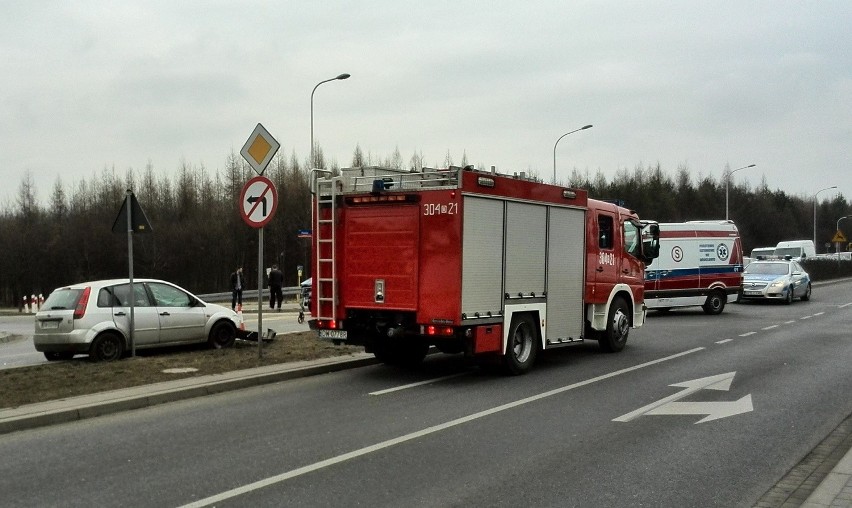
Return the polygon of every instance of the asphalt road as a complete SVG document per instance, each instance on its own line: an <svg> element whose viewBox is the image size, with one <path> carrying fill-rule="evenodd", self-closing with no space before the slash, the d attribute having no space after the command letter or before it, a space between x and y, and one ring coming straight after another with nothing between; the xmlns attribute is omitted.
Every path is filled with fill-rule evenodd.
<svg viewBox="0 0 852 508"><path fill-rule="evenodd" d="M652 315L646 327L632 332L627 349L614 355L600 353L595 344L584 344L544 355L530 375L509 378L486 374L455 356L432 355L420 370L410 372L376 366L285 382L83 421L0 436L0 488L5 506L83 506L124 504L138 506L404 506L751 506L852 412L852 376L848 365L852 354L852 281L817 287L812 300L787 306L755 303L729 306L721 316L706 316L698 310Z"/></svg>

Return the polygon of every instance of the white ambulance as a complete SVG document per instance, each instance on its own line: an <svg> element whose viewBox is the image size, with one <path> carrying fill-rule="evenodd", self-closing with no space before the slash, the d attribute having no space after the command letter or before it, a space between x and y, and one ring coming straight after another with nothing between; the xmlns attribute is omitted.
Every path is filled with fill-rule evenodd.
<svg viewBox="0 0 852 508"><path fill-rule="evenodd" d="M712 315L721 313L728 302L735 302L742 285L743 257L740 237L735 224L731 221L691 221L682 223L660 223L660 255L645 268L645 302L648 308L663 311L678 307L701 306L706 313Z"/></svg>

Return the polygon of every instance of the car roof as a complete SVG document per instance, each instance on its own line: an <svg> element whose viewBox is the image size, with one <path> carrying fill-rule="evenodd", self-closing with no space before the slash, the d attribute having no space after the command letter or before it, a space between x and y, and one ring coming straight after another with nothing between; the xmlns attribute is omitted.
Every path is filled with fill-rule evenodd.
<svg viewBox="0 0 852 508"><path fill-rule="evenodd" d="M129 278L124 278L122 279L108 279L93 281L82 282L61 286L61 288L79 288L88 286L95 287L103 287L125 283L129 283ZM134 283L157 282L175 285L172 283L157 279L139 278L134 278Z"/></svg>

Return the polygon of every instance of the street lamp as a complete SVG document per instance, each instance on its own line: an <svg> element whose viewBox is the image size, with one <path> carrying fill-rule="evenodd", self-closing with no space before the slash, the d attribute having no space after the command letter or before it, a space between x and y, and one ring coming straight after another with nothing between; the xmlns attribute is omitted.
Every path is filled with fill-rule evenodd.
<svg viewBox="0 0 852 508"><path fill-rule="evenodd" d="M751 168L756 166L756 164L752 164L747 166L746 166L732 170L727 171L725 179L726 185L726 211L725 220L727 221L729 218L729 185L731 174L737 171L744 169Z"/></svg>
<svg viewBox="0 0 852 508"><path fill-rule="evenodd" d="M580 128L566 133L559 137L554 145L553 154L553 184L557 183L556 182L556 148L560 140L566 136L573 133L593 127L593 125L589 124L591 125L586 125Z"/></svg>
<svg viewBox="0 0 852 508"><path fill-rule="evenodd" d="M816 238L817 218L816 214L817 206L816 208L818 194L826 190L835 189L837 188L836 184L835 186L828 187L820 190L815 193L813 197L814 202L813 207L813 219L814 223L813 242L816 249L817 236Z"/></svg>
<svg viewBox="0 0 852 508"><path fill-rule="evenodd" d="M837 221L836 230L839 234L840 230L840 229L839 225L841 221L845 219L852 218L852 215L848 215L846 216L840 217ZM836 251L839 255L840 251L840 242L837 242L836 247Z"/></svg>
<svg viewBox="0 0 852 508"><path fill-rule="evenodd" d="M344 73L332 78L328 79L320 82L316 84L312 91L311 96L310 108L311 122L311 140L310 157L311 157L309 169L313 169L315 164L314 153L313 119L313 100L314 94L317 88L324 83L336 80L344 80L349 78L351 74Z"/></svg>

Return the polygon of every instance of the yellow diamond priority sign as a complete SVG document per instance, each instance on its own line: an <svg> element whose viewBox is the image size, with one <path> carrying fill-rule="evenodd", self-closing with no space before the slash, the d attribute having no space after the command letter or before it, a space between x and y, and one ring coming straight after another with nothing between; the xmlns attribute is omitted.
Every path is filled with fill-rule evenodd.
<svg viewBox="0 0 852 508"><path fill-rule="evenodd" d="M836 233L831 241L833 243L845 243L848 241L842 231L838 229Z"/></svg>
<svg viewBox="0 0 852 508"><path fill-rule="evenodd" d="M259 122L243 147L240 152L243 157L252 167L258 175L262 175L272 158L281 146Z"/></svg>

